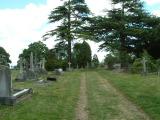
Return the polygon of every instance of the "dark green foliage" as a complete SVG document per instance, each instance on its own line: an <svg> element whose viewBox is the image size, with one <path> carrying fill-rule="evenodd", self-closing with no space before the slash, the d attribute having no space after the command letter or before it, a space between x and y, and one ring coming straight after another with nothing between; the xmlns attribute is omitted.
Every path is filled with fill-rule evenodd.
<svg viewBox="0 0 160 120"><path fill-rule="evenodd" d="M132 67L131 68L131 72L136 73L142 73L143 69L143 66L142 61L144 57L147 61L146 63L147 71L148 72L156 72L158 70L156 64L155 59L154 61L153 57L151 57L145 50L144 52L141 57L141 58L134 59L136 60L134 61Z"/></svg>
<svg viewBox="0 0 160 120"><path fill-rule="evenodd" d="M101 46L100 44L100 49L105 49L110 51L114 51L116 50L120 51L120 55L121 63L122 67L126 67L126 61L127 63L126 55L129 53L133 54L138 57L140 57L140 55L143 51L145 49L154 56L159 56L158 53L155 48L159 48L158 44L160 41L159 37L157 35L159 27L160 19L154 16L152 16L143 9L143 3L139 0L112 0L112 6L120 5L118 6L120 7L113 7L112 10L108 10L107 12L107 16L103 17L102 16L94 17L94 18L90 20L91 24L90 28L88 28L89 33L88 33L95 41L102 42Z"/></svg>
<svg viewBox="0 0 160 120"><path fill-rule="evenodd" d="M0 47L0 61L2 65L7 65L8 67L10 62L11 64L11 60L9 58L10 56L3 47Z"/></svg>
<svg viewBox="0 0 160 120"><path fill-rule="evenodd" d="M35 58L36 56L36 61L34 62L38 62L42 59L46 57L47 56L45 56L48 51L48 48L47 47L43 42L40 41L32 43L29 45L28 44L28 48L23 50L23 52L18 56L26 60L26 62L28 62L29 64L30 56L30 55L32 51Z"/></svg>
<svg viewBox="0 0 160 120"><path fill-rule="evenodd" d="M62 59L67 59L67 44L64 42L60 42L56 44L54 49L56 56L56 58L61 60Z"/></svg>
<svg viewBox="0 0 160 120"><path fill-rule="evenodd" d="M57 55L57 51L56 53L55 49L51 49L51 51L50 49L46 55L47 56L46 59L47 63L46 61L45 67L47 71L54 71L54 69L61 68L64 70L66 70L67 66L67 64L66 59L58 59Z"/></svg>
<svg viewBox="0 0 160 120"><path fill-rule="evenodd" d="M113 69L113 65L119 61L118 57L111 54L109 54L105 57L104 61L104 65L105 63L108 67L108 69Z"/></svg>
<svg viewBox="0 0 160 120"><path fill-rule="evenodd" d="M160 47L160 36L159 38L160 32L160 24L157 25L157 24L156 25L152 31L153 32L149 33L150 35L151 36L147 38L150 40L147 45L147 49L148 53L154 57L156 59L160 58L160 53L159 55ZM160 23L160 17L159 19L157 18L156 18L152 20L157 22L155 23L159 23Z"/></svg>
<svg viewBox="0 0 160 120"><path fill-rule="evenodd" d="M157 59L156 62L156 66L158 71L160 71L160 59Z"/></svg>
<svg viewBox="0 0 160 120"><path fill-rule="evenodd" d="M87 6L84 2L84 0L68 0L67 2L63 2L65 3L61 6L59 6L51 11L51 13L48 18L50 23L60 22L61 23L57 28L46 33L46 35L44 35L44 39L46 39L51 36L56 36L56 40L67 43L68 63L69 62L71 62L71 44L73 39L75 38L79 38L81 33L80 30L81 32L82 27L86 22L87 17L90 12Z"/></svg>
<svg viewBox="0 0 160 120"><path fill-rule="evenodd" d="M84 41L82 42L84 43L77 43L74 45L73 52L73 61L75 68L77 65L81 68L85 68L87 65L88 63L90 66L91 62L91 49L88 43Z"/></svg>

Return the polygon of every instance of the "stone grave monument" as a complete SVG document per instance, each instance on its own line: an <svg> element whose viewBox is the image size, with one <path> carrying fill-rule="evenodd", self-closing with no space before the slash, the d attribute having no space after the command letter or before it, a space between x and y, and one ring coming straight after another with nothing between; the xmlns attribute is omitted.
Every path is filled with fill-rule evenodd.
<svg viewBox="0 0 160 120"><path fill-rule="evenodd" d="M14 105L16 103L22 99L20 98L22 98L28 94L31 94L32 93L32 89L20 89L22 90L17 89L13 89L12 84L11 77L11 73L9 67L1 65L0 66L0 104L10 105Z"/></svg>
<svg viewBox="0 0 160 120"><path fill-rule="evenodd" d="M143 69L142 73L144 76L147 75L147 70L146 63L147 61L145 57L144 56L142 61Z"/></svg>
<svg viewBox="0 0 160 120"><path fill-rule="evenodd" d="M40 69L42 74L46 74L47 72L45 68L45 65L46 61L44 57L40 62Z"/></svg>
<svg viewBox="0 0 160 120"><path fill-rule="evenodd" d="M19 73L15 80L18 81L26 81L27 79L27 75L24 65L25 67L25 60L21 58L20 59L20 64L19 62L20 69Z"/></svg>
<svg viewBox="0 0 160 120"><path fill-rule="evenodd" d="M30 61L29 65L26 63L24 59L22 61L22 58L20 58L20 72L16 79L14 80L19 81L33 80L37 79L36 68L34 66L33 58L33 54L31 51L30 57ZM28 66L30 67L28 69L27 65Z"/></svg>
<svg viewBox="0 0 160 120"><path fill-rule="evenodd" d="M33 60L34 60L33 56L33 52L31 52L30 56L30 60L29 69L26 70L27 78L29 80L36 80L37 78L37 76L35 72L34 64Z"/></svg>

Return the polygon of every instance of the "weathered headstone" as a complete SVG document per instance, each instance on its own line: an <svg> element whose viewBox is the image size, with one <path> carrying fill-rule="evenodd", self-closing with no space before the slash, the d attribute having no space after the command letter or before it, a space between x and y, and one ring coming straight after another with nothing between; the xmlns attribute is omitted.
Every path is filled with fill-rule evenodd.
<svg viewBox="0 0 160 120"><path fill-rule="evenodd" d="M1 66L0 71L0 97L7 97L11 96L11 87L12 89L11 79L10 72L8 68L4 66Z"/></svg>
<svg viewBox="0 0 160 120"><path fill-rule="evenodd" d="M71 62L68 62L69 68L68 70L71 71Z"/></svg>
<svg viewBox="0 0 160 120"><path fill-rule="evenodd" d="M39 65L39 69L38 67L39 71L38 69L40 75L45 74L47 74L47 72L45 68L45 65L46 61L44 57L41 61L40 59Z"/></svg>
<svg viewBox="0 0 160 120"><path fill-rule="evenodd" d="M78 63L77 65L77 69L79 69Z"/></svg>
<svg viewBox="0 0 160 120"><path fill-rule="evenodd" d="M34 71L34 67L33 58L33 52L31 52L30 57L30 71Z"/></svg>
<svg viewBox="0 0 160 120"><path fill-rule="evenodd" d="M46 61L44 57L42 60L42 69L45 70L45 65Z"/></svg>
<svg viewBox="0 0 160 120"><path fill-rule="evenodd" d="M117 63L113 65L113 68L117 70L120 70L121 68L121 64L119 63Z"/></svg>
<svg viewBox="0 0 160 120"><path fill-rule="evenodd" d="M55 69L55 73L58 75L64 74L63 73L63 69L61 68L57 69Z"/></svg>
<svg viewBox="0 0 160 120"><path fill-rule="evenodd" d="M145 57L144 56L142 61L143 69L143 75L147 75L147 71L146 64L147 61Z"/></svg>
<svg viewBox="0 0 160 120"><path fill-rule="evenodd" d="M20 60L20 73L23 73L23 62L21 57Z"/></svg>
<svg viewBox="0 0 160 120"><path fill-rule="evenodd" d="M24 66L24 61L21 57L20 59L20 64L19 62L20 68L20 72L16 78L14 79L17 81L22 82L26 80L27 78L27 74L25 70L24 69L25 64Z"/></svg>
<svg viewBox="0 0 160 120"><path fill-rule="evenodd" d="M32 89L15 90L12 87L11 74L10 69L6 66L4 66L0 65L0 104L3 104L12 105L16 103L18 99L19 99L23 96L27 94L32 93Z"/></svg>

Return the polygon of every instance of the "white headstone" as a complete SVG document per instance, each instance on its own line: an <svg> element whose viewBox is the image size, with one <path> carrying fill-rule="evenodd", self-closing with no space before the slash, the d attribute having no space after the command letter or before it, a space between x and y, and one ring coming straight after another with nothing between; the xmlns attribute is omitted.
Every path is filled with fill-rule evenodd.
<svg viewBox="0 0 160 120"><path fill-rule="evenodd" d="M45 69L45 65L46 61L45 58L43 58L42 63L42 69L46 70Z"/></svg>

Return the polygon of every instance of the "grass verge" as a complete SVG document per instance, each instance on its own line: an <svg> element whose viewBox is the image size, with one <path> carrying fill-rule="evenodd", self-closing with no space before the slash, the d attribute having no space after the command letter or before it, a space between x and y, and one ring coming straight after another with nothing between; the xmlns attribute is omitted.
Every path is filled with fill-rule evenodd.
<svg viewBox="0 0 160 120"><path fill-rule="evenodd" d="M14 82L14 88L33 88L34 92L32 96L29 98L19 103L14 106L0 106L0 120L70 120L74 119L75 115L75 109L79 95L79 88L80 82L81 72L69 72L62 75L57 82L54 82L50 84L46 84L42 85L37 83L36 81L20 82Z"/></svg>
<svg viewBox="0 0 160 120"><path fill-rule="evenodd" d="M147 76L143 76L135 74L118 73L111 71L102 70L98 70L98 73L104 78L110 81L113 85L114 86L124 93L128 98L129 99L135 103L147 113L151 118L155 120L159 120L160 118L160 77L152 75Z"/></svg>

